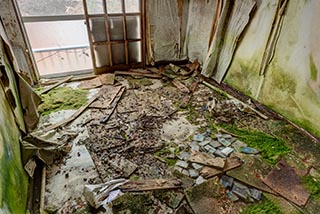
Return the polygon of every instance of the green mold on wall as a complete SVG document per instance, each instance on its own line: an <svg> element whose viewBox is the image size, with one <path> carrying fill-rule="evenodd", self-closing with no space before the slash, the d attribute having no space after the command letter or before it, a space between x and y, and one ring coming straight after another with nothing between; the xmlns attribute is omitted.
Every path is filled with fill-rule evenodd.
<svg viewBox="0 0 320 214"><path fill-rule="evenodd" d="M316 81L318 76L318 71L314 62L313 56L310 54L310 76L311 80Z"/></svg>
<svg viewBox="0 0 320 214"><path fill-rule="evenodd" d="M0 213L26 213L27 196L28 182L28 178L22 166L21 156L20 151L19 134L19 130L17 126L12 112L8 102L5 98L3 90L1 88L0 93L0 175Z"/></svg>

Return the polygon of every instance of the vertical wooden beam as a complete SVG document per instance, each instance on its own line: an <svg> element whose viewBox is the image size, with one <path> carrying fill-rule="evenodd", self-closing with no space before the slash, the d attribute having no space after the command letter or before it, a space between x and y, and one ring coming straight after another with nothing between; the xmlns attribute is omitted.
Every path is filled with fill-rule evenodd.
<svg viewBox="0 0 320 214"><path fill-rule="evenodd" d="M146 31L146 15L147 5L146 1L148 0L140 0L140 13L141 29L140 28L141 35L140 33L141 39L141 48L142 62L144 68L146 65Z"/></svg>
<svg viewBox="0 0 320 214"><path fill-rule="evenodd" d="M105 23L106 32L106 36L108 44L107 44L109 59L110 66L113 66L113 62L112 47L110 42L111 40L109 25L108 20L109 19L108 16L108 12L106 0L103 0L104 19Z"/></svg>
<svg viewBox="0 0 320 214"><path fill-rule="evenodd" d="M124 39L125 51L126 63L128 66L129 62L129 53L128 48L127 31L126 17L125 4L125 0L122 0L121 2L122 6L122 10L123 26L123 33Z"/></svg>
<svg viewBox="0 0 320 214"><path fill-rule="evenodd" d="M91 56L94 70L96 74L97 69L96 60L94 49L93 42L93 36L90 29L90 22L89 17L87 4L87 0L83 0L84 13L86 22L88 36L90 47Z"/></svg>

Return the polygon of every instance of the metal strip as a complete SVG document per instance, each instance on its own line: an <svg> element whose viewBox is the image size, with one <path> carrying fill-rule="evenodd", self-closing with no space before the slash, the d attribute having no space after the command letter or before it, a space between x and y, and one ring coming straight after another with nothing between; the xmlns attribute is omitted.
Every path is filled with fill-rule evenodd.
<svg viewBox="0 0 320 214"><path fill-rule="evenodd" d="M24 23L41 22L61 21L66 21L79 20L83 20L85 19L85 15L56 15L52 16L34 16L22 17L22 19Z"/></svg>

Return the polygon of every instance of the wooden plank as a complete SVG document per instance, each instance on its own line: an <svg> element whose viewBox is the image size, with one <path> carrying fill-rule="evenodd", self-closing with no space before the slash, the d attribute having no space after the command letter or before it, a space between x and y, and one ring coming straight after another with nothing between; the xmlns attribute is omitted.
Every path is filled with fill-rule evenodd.
<svg viewBox="0 0 320 214"><path fill-rule="evenodd" d="M178 88L181 92L185 93L189 93L190 91L185 85L178 80L176 79L175 78L172 82L172 84Z"/></svg>
<svg viewBox="0 0 320 214"><path fill-rule="evenodd" d="M113 98L108 105L109 106L111 106L111 108L108 113L107 111L106 117L105 115L100 121L101 123L105 123L109 120L117 106L117 105L121 98L125 90L125 87L120 87L116 94Z"/></svg>
<svg viewBox="0 0 320 214"><path fill-rule="evenodd" d="M40 95L48 93L48 92L64 83L72 79L73 77L74 76L70 76L58 82L53 85L48 87L48 88L43 90L43 91L40 92Z"/></svg>
<svg viewBox="0 0 320 214"><path fill-rule="evenodd" d="M181 180L177 179L157 179L153 180L149 180L133 181L129 181L124 184L118 188L125 192L131 192L148 191L157 190L170 189L174 189L181 188L182 183Z"/></svg>
<svg viewBox="0 0 320 214"><path fill-rule="evenodd" d="M212 167L222 169L225 167L225 162L226 162L223 158L217 157L213 158L213 157L206 153L198 152L194 152L190 157L188 161L195 163L196 163Z"/></svg>
<svg viewBox="0 0 320 214"><path fill-rule="evenodd" d="M138 76L142 76L151 78L160 79L162 78L162 76L157 74L151 74L141 73L135 72L119 71L115 71L115 75L123 75Z"/></svg>

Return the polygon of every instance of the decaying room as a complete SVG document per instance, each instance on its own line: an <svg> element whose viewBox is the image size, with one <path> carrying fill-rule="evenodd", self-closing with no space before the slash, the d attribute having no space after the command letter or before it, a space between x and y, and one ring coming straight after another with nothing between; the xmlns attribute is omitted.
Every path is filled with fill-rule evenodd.
<svg viewBox="0 0 320 214"><path fill-rule="evenodd" d="M320 16L320 0L299 1L293 0L29 0L0 0L0 183L0 214L90 213L175 214L294 214L299 213L320 214L320 91L320 31L318 27Z"/></svg>

